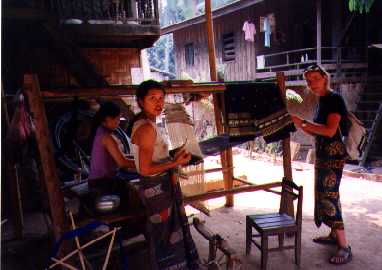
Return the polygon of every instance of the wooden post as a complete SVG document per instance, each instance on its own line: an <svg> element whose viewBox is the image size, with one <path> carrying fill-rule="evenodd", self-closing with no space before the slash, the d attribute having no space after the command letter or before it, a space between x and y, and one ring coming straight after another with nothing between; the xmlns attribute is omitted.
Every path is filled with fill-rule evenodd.
<svg viewBox="0 0 382 270"><path fill-rule="evenodd" d="M322 31L321 27L322 21L322 0L316 0L316 32L316 40L317 54L316 56L318 65L319 64L321 64L321 56L322 38Z"/></svg>
<svg viewBox="0 0 382 270"><path fill-rule="evenodd" d="M6 178L5 180L8 185L10 189L11 203L12 214L13 234L16 239L21 239L23 236L23 214L21 197L19 185L19 181L17 167L12 161L12 163L7 159L5 159L5 172ZM5 119L6 130L10 129L9 128L10 122L8 108L3 88L1 89L2 105L2 115L4 121Z"/></svg>
<svg viewBox="0 0 382 270"><path fill-rule="evenodd" d="M291 158L290 137L282 140L283 158L283 163L284 179L291 181L293 181L292 174ZM281 197L280 206L280 213L286 213L292 216L294 213L293 202L293 198L287 193L283 193ZM286 106L286 96L285 81L285 77L283 72L278 72L276 76L280 91Z"/></svg>
<svg viewBox="0 0 382 270"><path fill-rule="evenodd" d="M211 81L217 81L217 77L216 58L215 46L214 37L213 22L212 18L211 1L212 0L206 0L205 3L206 28L207 32L208 53L209 59L210 73Z"/></svg>
<svg viewBox="0 0 382 270"><path fill-rule="evenodd" d="M138 19L139 18L138 16L137 5L137 1L135 0L130 0L130 4L131 10L130 8L128 16L134 18L134 19Z"/></svg>
<svg viewBox="0 0 382 270"><path fill-rule="evenodd" d="M19 183L18 170L16 165L6 162L6 171L7 183L9 184L11 200L13 232L15 239L23 239L23 225L24 227L23 214L21 196L20 192Z"/></svg>
<svg viewBox="0 0 382 270"><path fill-rule="evenodd" d="M160 25L158 24L160 24L159 21L159 9L158 0L154 0L154 16L156 24Z"/></svg>
<svg viewBox="0 0 382 270"><path fill-rule="evenodd" d="M206 29L207 35L208 49L210 72L210 77L211 81L217 81L216 57L213 26L211 6L211 0L206 0L205 3ZM219 102L219 95L214 93L213 99L215 118L216 125L217 131L219 135L224 133L224 127L222 123L222 102ZM233 164L232 157L232 149L230 148L220 153L222 167L226 168ZM227 171L223 171L224 185L225 189L232 189L233 185L233 169ZM233 195L226 195L226 207L232 207L234 203L233 199Z"/></svg>
<svg viewBox="0 0 382 270"><path fill-rule="evenodd" d="M44 104L41 95L37 75L28 74L24 76L24 89L28 99L29 106L34 122L36 129L36 138L41 159L43 180L45 184L48 197L53 226L53 230L56 240L62 235L64 228L65 221L64 202L63 195L59 187L59 181L56 170L56 166L53 151L53 147L51 143L51 138L48 126L48 122L46 116Z"/></svg>

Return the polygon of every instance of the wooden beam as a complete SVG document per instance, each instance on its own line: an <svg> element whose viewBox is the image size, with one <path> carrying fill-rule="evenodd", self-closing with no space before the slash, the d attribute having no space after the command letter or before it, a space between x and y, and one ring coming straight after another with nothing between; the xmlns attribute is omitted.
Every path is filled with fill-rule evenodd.
<svg viewBox="0 0 382 270"><path fill-rule="evenodd" d="M322 0L316 0L316 37L317 57L316 55L317 63L320 64L321 64L321 56L322 38Z"/></svg>
<svg viewBox="0 0 382 270"><path fill-rule="evenodd" d="M283 139L282 143L283 155L283 163L284 179L291 181L293 181L292 174L291 157L290 138L285 138L287 139ZM280 213L286 213L291 216L293 216L294 211L293 202L293 198L287 193L283 194L282 194L280 202ZM285 104L286 102L285 75L281 72L280 71L278 74L277 72L277 80L279 87L281 96L283 97Z"/></svg>
<svg viewBox="0 0 382 270"><path fill-rule="evenodd" d="M244 184L252 186L255 186L255 184L239 178L235 177L234 178L233 177L234 181ZM281 192L275 191L270 189L268 190L263 190L266 192L274 193L280 195L281 195Z"/></svg>
<svg viewBox="0 0 382 270"><path fill-rule="evenodd" d="M52 14L47 12L47 11L41 9L31 8L19 8L3 7L3 13L2 15L4 20L16 20L34 22L32 21L38 22L45 21L53 19L53 18Z"/></svg>
<svg viewBox="0 0 382 270"><path fill-rule="evenodd" d="M210 77L211 81L217 81L216 57L215 46L214 36L214 32L212 18L211 4L211 0L206 0L205 3L205 10L206 26L207 38L208 48L208 52L210 71Z"/></svg>
<svg viewBox="0 0 382 270"><path fill-rule="evenodd" d="M45 34L49 37L50 44L54 50L56 54L56 56L60 61L70 72L76 79L80 85L88 87L102 86L106 86L109 84L104 77L99 74L94 65L90 63L89 59L84 55L80 48L75 42L71 40L71 36L64 33L57 24L51 22L47 22L40 25L40 31Z"/></svg>
<svg viewBox="0 0 382 270"><path fill-rule="evenodd" d="M211 5L211 0L205 0L205 7L206 29L207 35L208 51L210 71L210 77L211 81L217 81L216 57L214 35L212 16ZM222 106L223 108L222 100L216 93L213 97L214 110L215 116L215 121L218 135L224 133L224 127L222 123ZM229 148L220 154L221 159L221 163L223 168L232 167L233 163L232 158L232 150L233 149ZM233 170L229 170L227 171L223 171L224 185L226 189L231 189L233 186ZM226 197L226 207L232 207L234 203L232 194Z"/></svg>
<svg viewBox="0 0 382 270"><path fill-rule="evenodd" d="M64 200L63 195L59 187L59 180L57 175L52 143L47 121L45 109L42 97L40 92L39 83L36 75L28 74L24 76L24 90L28 98L29 107L31 112L36 129L35 133L40 156L41 160L43 180L45 184L49 202L50 210L52 218L53 230L56 241L62 235L65 223Z"/></svg>
<svg viewBox="0 0 382 270"><path fill-rule="evenodd" d="M136 85L124 85L122 86L113 86L98 88L91 88L69 89L64 89L44 90L40 92L43 97L100 97L114 97L133 96L138 86ZM225 85L222 83L213 83L209 84L200 84L178 85L165 86L165 90L167 94L190 93L202 93L221 92L225 90Z"/></svg>
<svg viewBox="0 0 382 270"><path fill-rule="evenodd" d="M16 165L6 161L6 180L10 190L11 204L12 214L13 234L15 239L23 239L23 229L24 225L22 205L20 190L19 185L19 181L18 170Z"/></svg>
<svg viewBox="0 0 382 270"><path fill-rule="evenodd" d="M184 197L184 204L188 204L194 201L203 201L217 198L229 195L237 194L246 192L250 192L263 190L267 190L271 188L279 187L281 186L281 182L273 182L271 183L263 184L259 185L245 186L238 187L227 190L212 191L195 195L189 196Z"/></svg>
<svg viewBox="0 0 382 270"><path fill-rule="evenodd" d="M239 258L237 257L237 253L234 249L229 246L227 241L222 238L219 234L215 234L208 229L205 225L205 222L200 221L197 217L193 219L193 224L195 228L205 239L209 241L209 251L208 262L214 262L216 259L216 253L218 248L226 257L227 263L226 269L229 270L234 269L234 265L235 261L240 262ZM211 266L207 269L217 269L213 266Z"/></svg>
<svg viewBox="0 0 382 270"><path fill-rule="evenodd" d="M336 47L341 47L342 42L347 33L350 28L351 25L354 20L355 16L356 18L357 13L353 12L347 20L346 24L342 31L338 37L337 41L336 42Z"/></svg>

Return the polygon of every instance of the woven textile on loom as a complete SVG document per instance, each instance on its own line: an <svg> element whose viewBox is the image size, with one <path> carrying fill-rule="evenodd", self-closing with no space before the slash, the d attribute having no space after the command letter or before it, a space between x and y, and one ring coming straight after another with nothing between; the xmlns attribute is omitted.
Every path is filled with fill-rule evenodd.
<svg viewBox="0 0 382 270"><path fill-rule="evenodd" d="M292 120L286 109L285 105L277 84L273 83L247 82L240 83L226 83L225 100L226 111L229 130L229 135L234 136L239 136L254 135L260 131L266 143L270 143L284 139L288 137L290 132L295 132L296 130Z"/></svg>
<svg viewBox="0 0 382 270"><path fill-rule="evenodd" d="M171 149L175 149L185 144L185 148L193 157L189 165L187 166L183 166L180 171L180 183L182 191L186 195L193 195L205 192L204 170L203 155L194 131L192 119L191 118L186 111L183 105L179 104L166 104L164 112L166 123L166 129L170 139Z"/></svg>

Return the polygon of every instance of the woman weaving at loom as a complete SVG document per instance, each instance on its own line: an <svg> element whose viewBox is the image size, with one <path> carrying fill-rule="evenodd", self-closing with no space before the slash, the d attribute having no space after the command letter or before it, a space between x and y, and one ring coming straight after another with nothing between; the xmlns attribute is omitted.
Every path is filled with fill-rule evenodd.
<svg viewBox="0 0 382 270"><path fill-rule="evenodd" d="M95 115L93 131L94 135L91 157L90 171L89 176L89 186L96 189L97 193L108 193L119 194L121 197L123 206L127 207L127 191L124 187L123 179L117 176L119 169L127 170L132 168L135 169L135 165L134 161L125 157L125 155L118 144L119 141L113 133L119 126L121 114L119 106L111 102L104 102Z"/></svg>
<svg viewBox="0 0 382 270"><path fill-rule="evenodd" d="M138 104L142 111L135 117L130 126L128 132L132 140L131 148L134 155L137 170L141 176L139 191L147 212L146 236L149 243L151 269L199 269L199 260L197 251L191 235L183 204L181 191L175 175L171 170L190 161L191 155L181 148L175 155L174 159L170 158L167 145L154 121L161 114L164 106L165 91L162 85L155 81L150 80L142 83L137 90L136 95Z"/></svg>
<svg viewBox="0 0 382 270"><path fill-rule="evenodd" d="M341 135L347 135L348 131L347 111L345 103L342 97L331 90L329 82L330 76L323 68L318 65L314 65L307 68L304 73L305 78L308 86L315 95L319 96L319 103L313 123L296 116L292 117L296 127L300 128L307 133L315 137L316 145L315 178L315 223L319 227L322 222L331 228L331 233L327 236L315 238L313 241L317 243L328 244L337 244L338 248L337 253L329 259L330 263L337 264L342 264L350 262L352 258L351 248L346 241L340 201L339 188L346 155L346 149L344 144L341 139Z"/></svg>
<svg viewBox="0 0 382 270"><path fill-rule="evenodd" d="M135 168L135 164L133 160L127 159L119 147L118 142L112 132L119 127L120 119L121 115L119 106L111 102L104 102L96 113L94 127L95 133L91 156L91 165L89 179L110 178L116 177L118 168Z"/></svg>

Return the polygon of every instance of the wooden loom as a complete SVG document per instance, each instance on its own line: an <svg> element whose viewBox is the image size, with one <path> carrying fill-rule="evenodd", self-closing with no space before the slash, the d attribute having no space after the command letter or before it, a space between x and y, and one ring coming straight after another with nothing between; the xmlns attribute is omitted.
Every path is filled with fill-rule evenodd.
<svg viewBox="0 0 382 270"><path fill-rule="evenodd" d="M204 168L203 155L196 137L195 135L193 121L186 111L184 106L180 103L173 104L169 103L165 105L164 113L166 122L166 128L172 150L183 146L192 156L200 158L196 162L187 166L182 166L179 170L179 179L183 194L187 196L203 193L207 190L205 190Z"/></svg>
<svg viewBox="0 0 382 270"><path fill-rule="evenodd" d="M37 75L28 74L24 76L24 90L28 98L29 105L36 127L36 137L42 163L42 176L46 187L52 219L53 231L57 239L62 234L65 228L64 201L63 195L60 189L53 152L44 105L44 98L64 98L104 96L117 98L121 97L134 95L136 86L127 86L109 87L86 89L76 89L40 90ZM185 203L190 204L194 202L207 200L224 196L228 197L226 205L232 206L230 199L235 194L260 190L266 190L276 186L276 183L272 183L260 185L255 185L237 178L233 177L232 149L228 148L222 156L222 168L211 169L210 171L223 171L225 188L221 190L189 196L184 196ZM175 93L212 93L219 97L226 87L221 83L208 83L210 84L166 85L166 92L170 94ZM289 180L292 180L292 174L290 152L290 139L283 139L283 157L284 177ZM215 108L217 126L223 127L223 121L222 116L223 104L217 101ZM290 198L284 197L280 206L282 211L293 214L293 207ZM280 73L278 76L278 81L281 91L285 90L284 76ZM239 182L246 185L237 188L233 188L234 181Z"/></svg>

